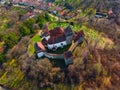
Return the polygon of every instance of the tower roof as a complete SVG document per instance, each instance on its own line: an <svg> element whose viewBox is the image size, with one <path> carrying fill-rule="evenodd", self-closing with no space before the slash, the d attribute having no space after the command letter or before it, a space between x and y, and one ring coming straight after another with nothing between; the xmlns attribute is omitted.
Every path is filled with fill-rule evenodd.
<svg viewBox="0 0 120 90"><path fill-rule="evenodd" d="M73 34L72 30L70 26L69 26L64 30L65 34L66 35Z"/></svg>
<svg viewBox="0 0 120 90"><path fill-rule="evenodd" d="M68 51L64 53L64 58L66 59L73 58L73 55L71 51Z"/></svg>

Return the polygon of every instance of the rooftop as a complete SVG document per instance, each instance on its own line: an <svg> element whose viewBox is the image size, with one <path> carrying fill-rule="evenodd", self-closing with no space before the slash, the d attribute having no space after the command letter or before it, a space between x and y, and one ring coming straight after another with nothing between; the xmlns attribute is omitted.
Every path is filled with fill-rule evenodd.
<svg viewBox="0 0 120 90"><path fill-rule="evenodd" d="M73 55L71 51L68 51L64 53L65 60L66 59L73 58Z"/></svg>
<svg viewBox="0 0 120 90"><path fill-rule="evenodd" d="M55 36L62 34L64 34L64 32L63 28L59 27L58 27L54 28L54 29L49 31L51 36L54 35L54 36L57 35Z"/></svg>
<svg viewBox="0 0 120 90"><path fill-rule="evenodd" d="M66 38L64 34L62 34L58 36L50 36L52 37L48 40L48 44L53 44L65 41L66 39Z"/></svg>
<svg viewBox="0 0 120 90"><path fill-rule="evenodd" d="M84 34L83 30L80 30L76 35L74 39L75 39L76 42L79 38L84 36Z"/></svg>
<svg viewBox="0 0 120 90"><path fill-rule="evenodd" d="M72 30L70 26L68 26L64 31L66 35L73 34Z"/></svg>
<svg viewBox="0 0 120 90"><path fill-rule="evenodd" d="M42 52L46 50L42 43L40 42L38 42L34 44L35 51L38 52L42 51Z"/></svg>

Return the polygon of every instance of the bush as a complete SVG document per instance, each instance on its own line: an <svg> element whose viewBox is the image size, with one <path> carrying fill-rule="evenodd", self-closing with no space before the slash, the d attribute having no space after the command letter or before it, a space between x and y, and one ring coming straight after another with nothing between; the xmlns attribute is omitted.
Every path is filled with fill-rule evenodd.
<svg viewBox="0 0 120 90"><path fill-rule="evenodd" d="M5 56L3 53L0 53L0 65L4 62L6 61Z"/></svg>
<svg viewBox="0 0 120 90"><path fill-rule="evenodd" d="M8 22L7 24L7 28L11 28L13 26L13 22Z"/></svg>
<svg viewBox="0 0 120 90"><path fill-rule="evenodd" d="M42 28L45 22L46 22L44 16L40 15L38 15L36 21L36 23L40 26L38 27Z"/></svg>
<svg viewBox="0 0 120 90"><path fill-rule="evenodd" d="M51 21L51 18L49 14L47 13L45 13L45 17L46 21Z"/></svg>

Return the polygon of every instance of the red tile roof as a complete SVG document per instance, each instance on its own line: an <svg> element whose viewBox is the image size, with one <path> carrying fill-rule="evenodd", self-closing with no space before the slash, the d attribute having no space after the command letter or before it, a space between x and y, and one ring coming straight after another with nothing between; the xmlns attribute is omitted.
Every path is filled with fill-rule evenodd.
<svg viewBox="0 0 120 90"><path fill-rule="evenodd" d="M58 27L54 28L54 29L49 31L50 33L50 35L60 34L64 34L64 32L63 28L59 27Z"/></svg>
<svg viewBox="0 0 120 90"><path fill-rule="evenodd" d="M58 35L60 36L50 36L52 37L48 40L48 44L54 44L65 41L66 39L65 35L63 34Z"/></svg>
<svg viewBox="0 0 120 90"><path fill-rule="evenodd" d="M82 29L81 31L78 32L74 38L75 41L77 41L80 37L84 37L84 33Z"/></svg>
<svg viewBox="0 0 120 90"><path fill-rule="evenodd" d="M43 50L39 47L37 43L34 44L35 52L37 53L45 51Z"/></svg>
<svg viewBox="0 0 120 90"><path fill-rule="evenodd" d="M43 50L45 50L45 48L41 42L37 42L38 47L39 47Z"/></svg>
<svg viewBox="0 0 120 90"><path fill-rule="evenodd" d="M113 12L111 8L108 13L109 15L112 14L113 14Z"/></svg>
<svg viewBox="0 0 120 90"><path fill-rule="evenodd" d="M66 13L63 11L59 13L61 14L59 15L64 15Z"/></svg>
<svg viewBox="0 0 120 90"><path fill-rule="evenodd" d="M0 47L0 52L3 52L4 48L2 47Z"/></svg>

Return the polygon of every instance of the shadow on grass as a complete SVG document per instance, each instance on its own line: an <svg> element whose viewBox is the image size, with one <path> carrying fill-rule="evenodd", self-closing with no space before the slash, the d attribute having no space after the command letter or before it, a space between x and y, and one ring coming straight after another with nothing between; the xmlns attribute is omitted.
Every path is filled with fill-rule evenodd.
<svg viewBox="0 0 120 90"><path fill-rule="evenodd" d="M67 67L67 66L64 61L64 59L49 59L53 66L54 67L60 67L62 69L66 69ZM67 51L69 50L67 49L69 49L71 45L67 45L67 46L62 47L64 48L59 48L55 51L54 51L47 49L48 54L49 53L56 54L62 54ZM42 57L45 58L47 57ZM37 56L36 55L36 57L37 57Z"/></svg>
<svg viewBox="0 0 120 90"><path fill-rule="evenodd" d="M51 63L52 63L53 67L61 67L59 68L63 69L67 68L66 63L65 65L64 59L50 59ZM68 51L69 47L70 49L71 44L69 45L62 47L64 48L59 48L55 51L54 51L47 49L48 54L49 53L58 54L62 54L67 51Z"/></svg>

